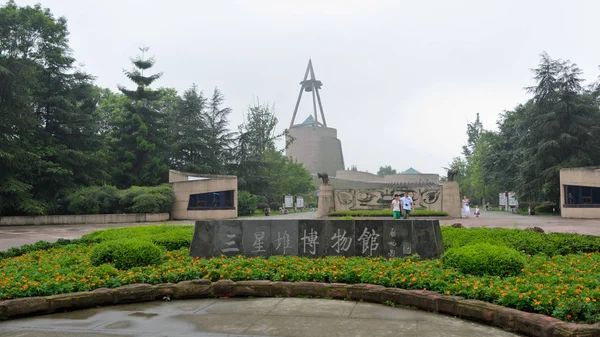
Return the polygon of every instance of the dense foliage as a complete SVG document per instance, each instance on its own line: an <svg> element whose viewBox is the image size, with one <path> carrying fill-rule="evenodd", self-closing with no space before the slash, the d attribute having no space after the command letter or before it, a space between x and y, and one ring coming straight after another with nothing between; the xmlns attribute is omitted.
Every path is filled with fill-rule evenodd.
<svg viewBox="0 0 600 337"><path fill-rule="evenodd" d="M443 239L446 249L455 248L480 243L488 243L494 245L508 247L531 255L542 254L550 256L583 253L600 252L600 237L588 235L584 235L565 233L550 233L546 234L533 231L525 231L517 229L485 228L470 228L466 229L444 226L442 229Z"/></svg>
<svg viewBox="0 0 600 337"><path fill-rule="evenodd" d="M313 190L311 174L301 165L286 158L274 145L281 135L272 134L277 122L272 110L259 103L249 107L245 122L236 133L229 124L230 108L226 107L223 94L216 87L208 99L194 84L181 95L173 88L150 88L160 81L162 73L155 71L155 60L148 56L148 48L141 48L141 54L132 60L132 69L125 72L125 77L131 81L131 86L119 86L119 92L94 86L94 77L79 70L70 50L66 18L55 18L50 11L38 5L21 7L11 0L0 6L0 131L0 215L42 215L93 212L105 213L115 199L115 190L111 186L121 189L137 186L154 186L168 182L168 168L197 173L230 174L237 175L241 189L271 201L281 202L282 194L310 194ZM162 196L150 197L141 193L136 200L123 205L123 212L149 212L162 208L167 199Z"/></svg>
<svg viewBox="0 0 600 337"><path fill-rule="evenodd" d="M450 295L459 295L468 298L482 300L522 310L550 315L563 320L592 323L600 320L600 306L596 303L600 298L600 253L581 253L562 255L533 254L527 259L519 276L480 276L464 273L457 269L447 267L439 260L421 261L416 257L402 259L329 257L317 259L294 257L249 258L241 257L227 258L195 259L189 258L187 249L165 252L163 263L157 265L131 268L127 270L116 268L114 264L92 265L92 251L99 245L80 242L76 244L39 246L40 250L32 250L18 257L0 260L0 299L6 299L30 296L43 296L137 283L154 284L206 278L215 281L221 279L242 280L302 281L356 283L368 283L408 289L427 289ZM116 242L123 237L149 242L169 232L185 235L191 238L193 227L187 226L168 227L163 226L118 229L97 232L84 237L84 241ZM472 229L457 229L443 227L444 237L449 232L455 231L455 239L461 235L467 236ZM529 231L503 230L513 235L530 235Z"/></svg>
<svg viewBox="0 0 600 337"><path fill-rule="evenodd" d="M482 198L497 204L499 192L515 191L519 201L528 202L550 201L560 206L559 170L564 168L600 165L600 82L587 86L583 85L582 73L575 63L553 58L544 53L537 68L533 72L536 83L527 90L533 96L528 101L502 113L498 123L498 131L485 130L478 113L474 122L467 124L467 145L463 149L463 157L456 157L449 168L458 170L459 174L454 179L459 182L461 193L470 197L473 203Z"/></svg>
<svg viewBox="0 0 600 337"><path fill-rule="evenodd" d="M126 270L135 267L141 267L160 264L163 257L163 251L156 245L151 242L141 239L119 239L121 240L108 241L95 245L92 249L90 255L90 261L95 266L99 266L105 264L112 264L116 268Z"/></svg>
<svg viewBox="0 0 600 337"><path fill-rule="evenodd" d="M518 275L525 266L525 258L522 253L510 248L503 246L497 246L486 243L478 243L447 250L443 255L442 261L447 267L456 268L464 274L500 276L505 276Z"/></svg>
<svg viewBox="0 0 600 337"><path fill-rule="evenodd" d="M174 201L174 195L168 183L154 187L144 187L134 186L125 190L118 190L112 186L96 186L81 188L65 198L67 212L70 214L110 214L133 213L164 213L169 212Z"/></svg>
<svg viewBox="0 0 600 337"><path fill-rule="evenodd" d="M257 196L253 195L246 191L238 191L238 215L243 216L252 215L258 207Z"/></svg>

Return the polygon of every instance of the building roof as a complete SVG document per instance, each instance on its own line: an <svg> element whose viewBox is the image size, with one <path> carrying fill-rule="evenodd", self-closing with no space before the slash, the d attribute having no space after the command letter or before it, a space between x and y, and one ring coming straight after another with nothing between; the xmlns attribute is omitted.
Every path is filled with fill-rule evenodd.
<svg viewBox="0 0 600 337"><path fill-rule="evenodd" d="M399 173L402 174L407 174L420 175L421 173L413 168L411 166L409 169L405 170L406 171Z"/></svg>
<svg viewBox="0 0 600 337"><path fill-rule="evenodd" d="M312 115L309 115L304 121L304 122L296 126L305 127L313 126L314 122L314 119Z"/></svg>

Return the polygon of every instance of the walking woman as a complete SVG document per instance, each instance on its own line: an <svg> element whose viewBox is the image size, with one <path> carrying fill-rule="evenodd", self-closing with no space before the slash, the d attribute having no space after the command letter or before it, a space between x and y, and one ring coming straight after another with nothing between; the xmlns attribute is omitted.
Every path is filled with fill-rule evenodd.
<svg viewBox="0 0 600 337"><path fill-rule="evenodd" d="M468 218L470 215L470 211L469 200L466 195L464 197L463 195L462 206L462 218Z"/></svg>

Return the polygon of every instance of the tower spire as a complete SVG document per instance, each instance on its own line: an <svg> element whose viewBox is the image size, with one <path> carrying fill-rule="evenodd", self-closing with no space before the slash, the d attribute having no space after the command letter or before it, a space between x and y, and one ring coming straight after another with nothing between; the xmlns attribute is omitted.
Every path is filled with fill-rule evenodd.
<svg viewBox="0 0 600 337"><path fill-rule="evenodd" d="M322 81L316 80L312 63L312 59L309 59L308 65L303 79L300 83L301 86L298 98L295 107L292 119L290 124L290 128L293 127L299 106L302 96L304 91L312 93L313 109L314 118L313 119L313 127L327 127L327 125L323 109L320 95L319 90L322 86ZM318 121L317 104L321 115L322 123Z"/></svg>

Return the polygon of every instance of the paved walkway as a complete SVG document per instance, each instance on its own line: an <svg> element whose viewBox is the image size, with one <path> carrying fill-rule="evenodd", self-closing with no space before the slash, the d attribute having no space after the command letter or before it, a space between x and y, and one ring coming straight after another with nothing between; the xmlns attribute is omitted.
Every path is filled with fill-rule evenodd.
<svg viewBox="0 0 600 337"><path fill-rule="evenodd" d="M499 329L437 314L414 310L388 307L384 305L346 301L290 298L268 298L264 299L195 300L166 302L156 302L100 308L68 313L64 313L0 323L0 337L47 337L153 336L181 337L186 336L211 337L242 336L330 337L373 336L383 337L390 336L432 337L477 336L504 337L518 336Z"/></svg>
<svg viewBox="0 0 600 337"><path fill-rule="evenodd" d="M514 214L509 212L489 211L481 211L480 218L471 217L464 219L448 219L440 220L440 224L445 225L450 225L454 223L460 223L467 227L484 227L518 228L523 229L536 226L541 228L548 232L561 232L585 234L600 236L600 219L566 219L559 216L533 216Z"/></svg>

